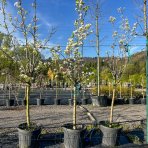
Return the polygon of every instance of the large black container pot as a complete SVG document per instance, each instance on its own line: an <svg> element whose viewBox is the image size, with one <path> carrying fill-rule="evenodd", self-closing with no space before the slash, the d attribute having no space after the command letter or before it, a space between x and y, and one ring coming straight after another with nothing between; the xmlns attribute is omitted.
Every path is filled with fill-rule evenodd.
<svg viewBox="0 0 148 148"><path fill-rule="evenodd" d="M99 103L98 96L91 96L92 104L94 106L99 106Z"/></svg>
<svg viewBox="0 0 148 148"><path fill-rule="evenodd" d="M107 97L108 96L103 95L99 96L98 100L99 98L99 106L104 107L108 106L107 105Z"/></svg>
<svg viewBox="0 0 148 148"><path fill-rule="evenodd" d="M73 99L68 99L68 103L71 107L73 104Z"/></svg>
<svg viewBox="0 0 148 148"><path fill-rule="evenodd" d="M44 100L46 99L37 99L37 104L38 106L43 105L44 105Z"/></svg>
<svg viewBox="0 0 148 148"><path fill-rule="evenodd" d="M38 140L41 133L41 127L34 124L32 124L30 129L26 129L26 125L28 124L24 123L22 125L21 123L18 127L18 131L19 143L19 148L38 148L39 146Z"/></svg>
<svg viewBox="0 0 148 148"><path fill-rule="evenodd" d="M101 121L100 124L100 129L102 133L102 145L107 146L112 146L110 147L117 145L118 137L119 139L119 133L121 130L121 128L112 128L105 126L105 121Z"/></svg>
<svg viewBox="0 0 148 148"><path fill-rule="evenodd" d="M123 105L124 103L124 99L122 98L117 98L117 105Z"/></svg>
<svg viewBox="0 0 148 148"><path fill-rule="evenodd" d="M141 104L146 105L146 98L141 98Z"/></svg>
<svg viewBox="0 0 148 148"><path fill-rule="evenodd" d="M87 105L88 101L88 99L87 98L83 98L82 101L82 105Z"/></svg>
<svg viewBox="0 0 148 148"><path fill-rule="evenodd" d="M22 105L25 106L26 106L26 100L22 100Z"/></svg>
<svg viewBox="0 0 148 148"><path fill-rule="evenodd" d="M74 130L73 128L72 130L72 125L70 124L65 125L63 126L64 134L64 144L65 148L83 148L83 144L81 136L82 128Z"/></svg>
<svg viewBox="0 0 148 148"><path fill-rule="evenodd" d="M14 106L15 102L15 100L13 99L9 99L11 100L7 99L6 102L6 107Z"/></svg>
<svg viewBox="0 0 148 148"><path fill-rule="evenodd" d="M135 104L135 98L129 98L129 104L132 104L130 105Z"/></svg>
<svg viewBox="0 0 148 148"><path fill-rule="evenodd" d="M60 99L55 99L54 102L55 105L60 105Z"/></svg>
<svg viewBox="0 0 148 148"><path fill-rule="evenodd" d="M107 105L107 96L103 95L99 96L100 97L96 96L92 96L92 102L93 106L95 106L106 107Z"/></svg>
<svg viewBox="0 0 148 148"><path fill-rule="evenodd" d="M146 143L146 137L147 133L146 135L147 131L147 126L146 121L148 120L143 120L141 124L142 124L143 136L144 134L143 139L143 143Z"/></svg>

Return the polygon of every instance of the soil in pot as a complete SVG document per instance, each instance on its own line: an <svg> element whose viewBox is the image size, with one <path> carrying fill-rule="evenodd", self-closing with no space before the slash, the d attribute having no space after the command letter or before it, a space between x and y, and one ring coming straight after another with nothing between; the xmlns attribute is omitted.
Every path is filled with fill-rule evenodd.
<svg viewBox="0 0 148 148"><path fill-rule="evenodd" d="M20 124L18 127L19 144L19 148L38 148L39 146L38 140L41 133L41 127L36 125L37 124L31 123L31 124L30 128L28 128L26 123L22 123L24 124Z"/></svg>
<svg viewBox="0 0 148 148"><path fill-rule="evenodd" d="M83 127L79 128L75 129L75 131L72 127L72 124L67 124L63 126L64 134L64 144L65 148L83 148L83 145L81 133L83 129L81 128Z"/></svg>
<svg viewBox="0 0 148 148"><path fill-rule="evenodd" d="M119 138L119 134L122 128L121 128L119 124L112 124L110 128L109 126L109 122L105 121L101 121L100 124L100 129L102 133L102 145L107 146L113 146L117 145L118 140Z"/></svg>

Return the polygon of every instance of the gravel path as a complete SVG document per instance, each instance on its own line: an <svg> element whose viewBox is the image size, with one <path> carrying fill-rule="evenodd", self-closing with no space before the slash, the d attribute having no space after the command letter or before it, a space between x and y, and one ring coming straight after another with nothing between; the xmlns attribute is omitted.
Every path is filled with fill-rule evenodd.
<svg viewBox="0 0 148 148"><path fill-rule="evenodd" d="M53 105L48 105L46 106L31 106L30 110L31 114L31 121L35 122L39 124L43 125L43 127L55 128L55 129L62 126L64 124L73 122L72 121L72 106L60 105L59 106ZM4 107L0 107L0 129L4 129L0 130L0 133L4 132L2 131L5 129L10 128L14 129L21 123L25 122L26 117L25 116L25 107L19 106L21 107L14 107L8 108ZM114 107L114 121L117 122L127 121L140 120L145 119L146 117L145 105L119 105ZM88 105L84 107L96 118L98 123L101 120L106 120L110 117L109 116L110 107L100 107L89 105ZM85 123L92 123L87 114L82 109L78 107L77 110L77 122L78 124Z"/></svg>
<svg viewBox="0 0 148 148"><path fill-rule="evenodd" d="M138 104L132 105L128 105L129 104L125 105L118 105L114 107L113 117L114 122L122 122L126 121L141 120L146 119L146 106L144 105ZM97 120L98 122L102 120L108 120L109 118L110 111L110 107L101 107L93 106L89 105L91 106L87 106L87 108L90 112L91 113L92 113Z"/></svg>
<svg viewBox="0 0 148 148"><path fill-rule="evenodd" d="M31 116L31 121L35 122L39 124L43 125L43 127L57 128L63 125L64 124L73 122L72 121L72 109L74 109L70 106L60 105L58 106L50 105L48 106L31 106L30 110ZM12 108L1 107L0 110L0 133L2 133L4 129L10 128L14 129L21 123L25 122L26 117L25 116L25 107L10 107ZM78 108L77 109L77 122L78 124L85 123L91 123L87 115L82 109Z"/></svg>
<svg viewBox="0 0 148 148"><path fill-rule="evenodd" d="M72 121L72 106L60 105L57 106L53 105L46 105L44 106L31 106L30 110L31 112L31 121L38 123L43 125L45 132L55 133L59 133L61 130L61 126L64 124L73 122ZM5 147L12 148L17 147L18 143L18 137L16 133L17 131L16 127L21 123L25 122L26 117L25 116L25 107L19 106L21 107L12 107L8 108L4 107L0 107L0 147L5 148ZM146 117L145 105L138 104L140 105L121 105L115 106L114 111L114 122L132 121L145 119ZM100 120L106 120L110 117L109 116L110 107L99 107L90 105L86 105L85 108L94 116L98 123L99 123ZM92 121L88 118L88 115L83 109L78 107L77 110L77 123L79 124L86 123L90 123L91 125ZM59 145L55 145L51 147L48 148L58 148Z"/></svg>

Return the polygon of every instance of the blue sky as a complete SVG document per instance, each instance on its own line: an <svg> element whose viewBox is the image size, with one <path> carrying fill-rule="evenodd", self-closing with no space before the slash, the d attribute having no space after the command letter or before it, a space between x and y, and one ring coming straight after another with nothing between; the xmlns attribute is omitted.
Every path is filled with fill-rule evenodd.
<svg viewBox="0 0 148 148"><path fill-rule="evenodd" d="M68 38L71 34L74 29L73 25L74 21L77 17L77 15L75 9L75 0L37 0L38 4L38 8L37 13L38 16L40 21L39 22L40 30L39 34L41 39L44 39L47 35L48 30L51 29L52 26L57 28L57 30L55 34L50 41L50 45L61 45L63 49L65 48ZM136 22L135 16L141 14L141 16L143 15L139 8L140 4L136 2L138 2L138 0L100 0L101 4L101 19L99 20L100 30L100 55L102 56L106 56L105 51L110 50L110 46L112 43L112 32L113 30L111 26L108 21L110 16L115 16L118 20L119 16L118 14L117 16L117 8L121 7L125 7L126 8L125 15L128 17L131 24L135 22ZM94 47L90 47L95 45L95 36L96 35L92 34L86 40L84 44L84 56L88 56L95 57L96 55L96 48ZM144 48L145 41L145 37L137 37L130 45L131 54L136 52L139 51ZM28 19L29 21L32 17L32 13L31 6L32 0L22 0L24 4L24 7L27 8L28 12L29 12ZM8 0L8 7L7 11L11 13L16 14L16 9L15 11L14 4L15 0ZM93 18L91 16L89 12L88 15L86 19L86 21L92 24L92 28L95 22ZM86 4L91 4L91 2L95 3L97 1L95 0L85 0ZM50 54L48 50L47 49L44 53L46 57L50 56ZM21 39L22 38L21 34L16 34L17 37ZM3 30L0 27L1 31ZM141 33L140 29L138 29ZM141 24L143 27L142 23Z"/></svg>

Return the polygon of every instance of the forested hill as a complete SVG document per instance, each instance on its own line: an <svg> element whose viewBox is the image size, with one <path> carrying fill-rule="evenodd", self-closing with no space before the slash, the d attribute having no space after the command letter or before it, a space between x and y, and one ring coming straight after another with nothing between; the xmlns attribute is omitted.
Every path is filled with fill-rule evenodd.
<svg viewBox="0 0 148 148"><path fill-rule="evenodd" d="M146 52L144 51L142 51L134 54L130 57L128 57L129 59L128 58L128 63L126 69L125 69L123 77L124 81L129 81L129 79L134 79L132 80L138 83L139 83L139 82L142 77L145 78L146 70ZM92 69L94 69L95 72L97 68L97 57L92 58L88 57L90 58L85 57L84 59L85 63L86 66ZM106 57L100 57L100 68L101 72L100 70L101 76L103 73L103 77L105 73L106 77L107 80L108 78L108 76L107 76L109 72L109 70L107 70L106 62L104 61L106 61Z"/></svg>

